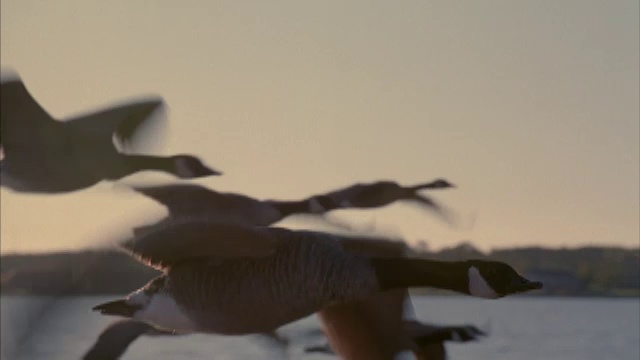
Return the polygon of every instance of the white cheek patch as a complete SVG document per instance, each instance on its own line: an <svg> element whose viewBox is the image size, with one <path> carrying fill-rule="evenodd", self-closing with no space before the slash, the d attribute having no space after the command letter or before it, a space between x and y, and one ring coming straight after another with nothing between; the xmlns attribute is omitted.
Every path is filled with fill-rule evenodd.
<svg viewBox="0 0 640 360"><path fill-rule="evenodd" d="M314 198L312 198L309 202L309 211L314 214L320 214L326 212L326 210L319 202L319 201Z"/></svg>
<svg viewBox="0 0 640 360"><path fill-rule="evenodd" d="M176 168L176 172L179 177L186 178L193 178L195 175L191 168L188 166L188 162L184 159L178 158L175 164Z"/></svg>
<svg viewBox="0 0 640 360"><path fill-rule="evenodd" d="M133 319L150 323L159 328L170 330L175 330L181 332L189 332L197 330L197 326L187 317L174 300L170 296L163 294L157 294L150 298L149 304L143 309L135 313Z"/></svg>
<svg viewBox="0 0 640 360"><path fill-rule="evenodd" d="M473 296L485 298L490 299L494 299L499 297L498 295L491 287L482 276L479 271L476 267L473 266L468 269L469 287L469 293Z"/></svg>

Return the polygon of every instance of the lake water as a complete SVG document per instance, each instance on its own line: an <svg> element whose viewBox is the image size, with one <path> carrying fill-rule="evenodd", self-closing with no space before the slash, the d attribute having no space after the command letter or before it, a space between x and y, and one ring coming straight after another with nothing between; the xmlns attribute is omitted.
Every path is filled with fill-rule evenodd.
<svg viewBox="0 0 640 360"><path fill-rule="evenodd" d="M470 323L490 331L490 335L477 342L447 345L450 359L510 359L564 359L587 360L617 359L636 360L640 358L640 299L613 299L537 298L516 297L492 301L463 297L431 297L413 296L416 314L421 320L447 324ZM2 319L1 326L2 359L79 359L92 344L103 328L113 320L90 311L91 306L116 297L110 296L59 298L4 296L0 298ZM329 360L336 357L319 354L303 354L304 346L324 344L322 336L312 332L320 327L316 317L312 316L282 328L282 332L290 341L288 346L278 346L273 342L258 336L233 337L198 335L175 337L142 337L130 346L123 359L151 360L160 359L306 359Z"/></svg>

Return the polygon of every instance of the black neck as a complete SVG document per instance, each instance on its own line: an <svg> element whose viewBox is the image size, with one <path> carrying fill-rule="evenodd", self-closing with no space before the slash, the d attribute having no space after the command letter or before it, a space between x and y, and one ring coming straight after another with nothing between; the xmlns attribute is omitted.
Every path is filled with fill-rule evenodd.
<svg viewBox="0 0 640 360"><path fill-rule="evenodd" d="M152 170L162 171L170 173L175 173L175 163L172 158L168 157L144 155L124 155L128 170L130 174L141 171Z"/></svg>
<svg viewBox="0 0 640 360"><path fill-rule="evenodd" d="M465 262L448 262L423 259L405 258L375 257L370 259L375 269L380 285L382 291L397 288L428 287L449 290L458 292L468 294L468 274L467 270L468 266Z"/></svg>
<svg viewBox="0 0 640 360"><path fill-rule="evenodd" d="M291 215L298 214L311 213L309 201L305 199L306 200L290 201L272 200L271 202L274 208L276 208L282 215L284 217Z"/></svg>

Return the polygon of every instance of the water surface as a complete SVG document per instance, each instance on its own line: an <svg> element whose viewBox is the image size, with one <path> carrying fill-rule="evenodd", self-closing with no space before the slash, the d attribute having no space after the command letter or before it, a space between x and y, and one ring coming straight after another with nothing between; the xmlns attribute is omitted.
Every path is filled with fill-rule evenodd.
<svg viewBox="0 0 640 360"><path fill-rule="evenodd" d="M640 358L640 299L525 298L517 297L492 301L465 297L436 297L413 296L416 315L422 320L448 324L469 323L490 331L490 335L479 342L447 345L451 359L508 360L517 359L562 359L589 360L613 359L636 360ZM59 298L4 296L0 298L2 315L2 359L78 359L91 346L102 329L114 319L90 311L91 306L116 297L110 296ZM275 342L258 336L229 337L225 336L195 335L176 337L143 337L131 345L123 359L140 360L171 359L320 359L329 360L335 357L318 354L303 354L304 346L323 344L324 339L314 331L321 327L314 315L302 320L282 328L282 334L290 340L289 346L279 345Z"/></svg>

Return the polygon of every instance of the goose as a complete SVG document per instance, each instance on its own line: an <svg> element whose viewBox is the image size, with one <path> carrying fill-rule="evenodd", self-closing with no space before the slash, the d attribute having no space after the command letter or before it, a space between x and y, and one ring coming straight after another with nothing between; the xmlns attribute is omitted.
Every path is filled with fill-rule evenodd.
<svg viewBox="0 0 640 360"><path fill-rule="evenodd" d="M206 165L198 158L187 154L168 156L136 155L119 152L112 141L114 137L123 145L130 144L136 136L141 136L141 127L157 112L163 108L164 102L160 97L149 97L114 105L108 108L59 121L47 113L31 95L20 78L16 77L2 82L0 90L2 104L0 122L1 146L5 157L0 162L1 185L17 192L42 193L63 193L84 189L104 180L116 180L140 171L154 170L172 174L183 179L189 179L222 174Z"/></svg>
<svg viewBox="0 0 640 360"><path fill-rule="evenodd" d="M268 226L280 221L289 216L296 214L311 214L320 215L336 209L355 208L370 208L387 205L395 201L400 201L412 198L419 199L423 205L446 217L443 207L424 195L418 194L419 190L451 188L455 186L443 178L413 186L403 187L392 181L380 181L367 184L361 183L325 194L315 195L302 199L290 201L286 200L259 200L245 195L233 193L222 193L196 184L177 184L154 186L135 186L131 189L165 206L169 213L169 218L206 216L218 220L237 221L254 225ZM142 226L133 230L135 234L145 231L151 226Z"/></svg>
<svg viewBox="0 0 640 360"><path fill-rule="evenodd" d="M437 179L432 181L412 186L403 187L392 181L379 181L371 183L360 183L324 194L311 196L305 199L292 201L274 200L261 201L244 195L229 193L221 193L196 185L177 185L142 187L136 187L132 189L164 205L169 211L168 221L178 218L204 216L210 218L238 221L256 225L271 225L287 216L299 213L321 214L335 209L344 208L348 204L361 208L386 205L394 201L415 197L423 198L423 206L433 206L434 202L423 195L417 194L418 190L455 188L455 186L445 179ZM325 326L330 343L344 349L339 351L343 358L371 358L373 354L363 355L362 351L379 354L391 354L400 348L415 347L410 338L404 335L401 329L403 314L412 309L407 289L396 289L357 303L346 304L324 308L317 314ZM369 254L405 256L407 248L402 242L387 243L363 241L360 250ZM134 234L140 234L159 224L134 229ZM436 205L434 211L443 212L442 206ZM374 337L376 341L366 341ZM372 347L369 343L377 344Z"/></svg>
<svg viewBox="0 0 640 360"><path fill-rule="evenodd" d="M157 328L182 333L194 332L231 335L240 335L269 332L283 325L310 315L327 306L363 300L375 294L392 289L416 287L435 287L483 298L494 299L542 288L542 283L525 279L507 264L495 261L473 260L450 262L423 259L391 257L369 257L349 250L349 237L319 232L199 220L184 220L168 224L136 238L119 243L131 256L163 273L126 297L97 305L91 309L104 315L119 316L148 323Z"/></svg>
<svg viewBox="0 0 640 360"><path fill-rule="evenodd" d="M289 201L281 200L259 200L245 195L232 193L221 193L198 185L188 184L177 184L173 185L131 187L134 191L154 200L165 206L169 212L168 218L156 224L135 228L133 232L136 236L176 219L202 217L219 221L235 221L252 225L271 225L290 215L307 213L312 214L320 214L337 208L340 201L348 201L350 195L355 193L348 191L343 191L341 197L334 196L334 200L327 196L319 195L313 196L300 200ZM426 189L442 189L454 186L447 181L442 179L432 181L415 186L408 187L414 191ZM367 192L366 186L361 184L356 187L350 187L366 194L370 198L376 198L375 192ZM406 291L400 290L400 303L397 307L400 317L402 312L402 304ZM343 336L343 331L336 328L333 332L339 337ZM383 253L389 253L389 246L382 246ZM397 306L393 303L387 303L389 309ZM377 241L367 246L375 247ZM407 248L402 246L403 251Z"/></svg>

